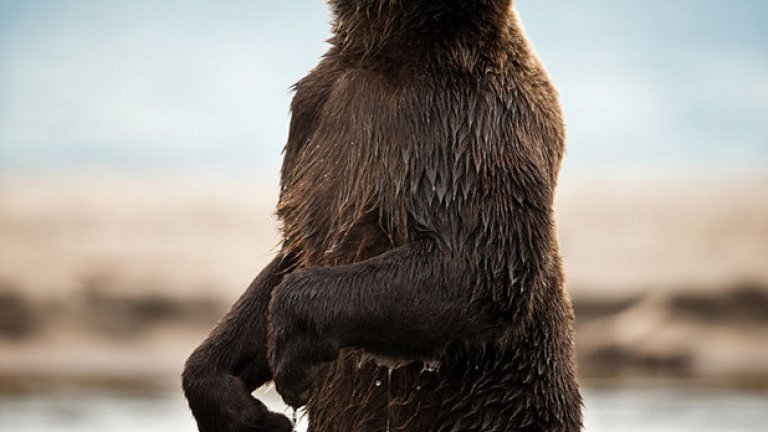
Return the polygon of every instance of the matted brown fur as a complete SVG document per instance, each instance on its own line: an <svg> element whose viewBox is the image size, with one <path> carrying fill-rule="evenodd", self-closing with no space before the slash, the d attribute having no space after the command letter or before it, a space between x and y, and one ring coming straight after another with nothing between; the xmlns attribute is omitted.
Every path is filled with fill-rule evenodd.
<svg viewBox="0 0 768 432"><path fill-rule="evenodd" d="M244 394L273 378L285 401L296 406L307 404L311 432L400 430L405 431L576 431L581 429L581 399L574 379L572 309L564 288L552 207L557 176L565 145L564 130L557 93L527 42L509 0L331 0L335 17L331 47L317 67L296 85L290 134L285 151L278 215L282 222L283 246L278 258L264 271L188 362L184 387L201 430L284 430L286 423ZM370 355L400 362L392 373L368 359ZM440 360L439 371L424 370L425 361Z"/></svg>

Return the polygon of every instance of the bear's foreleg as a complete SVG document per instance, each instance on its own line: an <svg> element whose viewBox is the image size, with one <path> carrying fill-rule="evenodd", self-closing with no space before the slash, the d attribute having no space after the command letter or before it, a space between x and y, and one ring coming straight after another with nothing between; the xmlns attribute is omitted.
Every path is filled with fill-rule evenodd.
<svg viewBox="0 0 768 432"><path fill-rule="evenodd" d="M494 317L482 303L471 296L472 289L467 289L473 278L469 263L458 253L428 240L408 244L367 260L348 265L306 268L288 275L274 291L270 308L270 359L277 389L287 404L296 407L305 405L310 395L313 368L324 362L334 361L342 348L359 348L371 354L393 359L430 361L439 358L449 343L477 342L493 332L486 331L495 324Z"/></svg>
<svg viewBox="0 0 768 432"><path fill-rule="evenodd" d="M285 273L292 265L292 258L281 255L274 259L255 279L246 291L206 339L193 353L186 362L183 378L184 391L201 432L238 432L242 431L261 432L287 432L292 430L290 421L284 416L268 411L265 405L251 396L251 392L271 379L272 374L267 359L267 310L273 288L283 279Z"/></svg>

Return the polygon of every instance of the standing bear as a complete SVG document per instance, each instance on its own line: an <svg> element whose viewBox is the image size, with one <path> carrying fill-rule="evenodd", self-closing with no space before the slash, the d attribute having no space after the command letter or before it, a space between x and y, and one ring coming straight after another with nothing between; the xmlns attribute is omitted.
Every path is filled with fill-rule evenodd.
<svg viewBox="0 0 768 432"><path fill-rule="evenodd" d="M250 393L271 380L287 404L306 408L310 432L511 432L515 431L572 432L581 430L581 399L574 375L573 310L565 290L553 211L554 190L566 140L558 95L528 43L510 0L329 0L334 16L331 46L318 66L296 85L277 210L282 226L282 248L187 362L182 383L200 431L291 431L287 417L270 411Z"/></svg>

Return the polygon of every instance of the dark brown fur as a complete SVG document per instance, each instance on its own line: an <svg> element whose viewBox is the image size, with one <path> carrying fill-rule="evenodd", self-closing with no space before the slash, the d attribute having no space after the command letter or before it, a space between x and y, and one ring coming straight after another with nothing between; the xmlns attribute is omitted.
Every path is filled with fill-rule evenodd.
<svg viewBox="0 0 768 432"><path fill-rule="evenodd" d="M311 432L382 431L388 421L393 431L579 431L581 426L581 399L574 379L572 309L565 293L552 209L555 185L565 141L557 94L528 44L508 0L331 0L336 17L331 48L317 67L296 85L290 135L286 148L278 214L283 223L284 242L281 251L187 363L183 385L201 431L289 431L285 418L269 412L249 393L272 378L285 401L294 406L307 405ZM399 362L390 378L370 357ZM439 371L424 371L424 364L438 359Z"/></svg>

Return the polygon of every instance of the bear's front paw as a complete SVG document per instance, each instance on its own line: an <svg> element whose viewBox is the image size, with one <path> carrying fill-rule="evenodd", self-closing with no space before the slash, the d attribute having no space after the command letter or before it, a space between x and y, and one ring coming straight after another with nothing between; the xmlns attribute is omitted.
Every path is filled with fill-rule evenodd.
<svg viewBox="0 0 768 432"><path fill-rule="evenodd" d="M274 376L275 387L285 403L295 409L306 405L309 400L311 393L311 381L309 375L303 367L299 366L283 365L285 366L278 366Z"/></svg>
<svg viewBox="0 0 768 432"><path fill-rule="evenodd" d="M318 326L306 305L302 304L302 297L300 291L307 284L291 284L293 278L288 277L285 282L274 290L270 306L269 357L276 389L288 406L296 408L306 405L312 392L313 378L318 367L323 363L335 360L339 350L331 338L321 333Z"/></svg>
<svg viewBox="0 0 768 432"><path fill-rule="evenodd" d="M289 432L293 431L293 426L290 420L284 415L272 412L266 411L256 424L249 425L247 429L248 432Z"/></svg>
<svg viewBox="0 0 768 432"><path fill-rule="evenodd" d="M273 337L271 359L273 371L273 377L276 389L288 406L296 408L306 405L310 397L313 386L314 377L318 368L322 363L334 360L338 353L329 342L318 336L310 336L302 332L288 331L283 327L276 330Z"/></svg>

